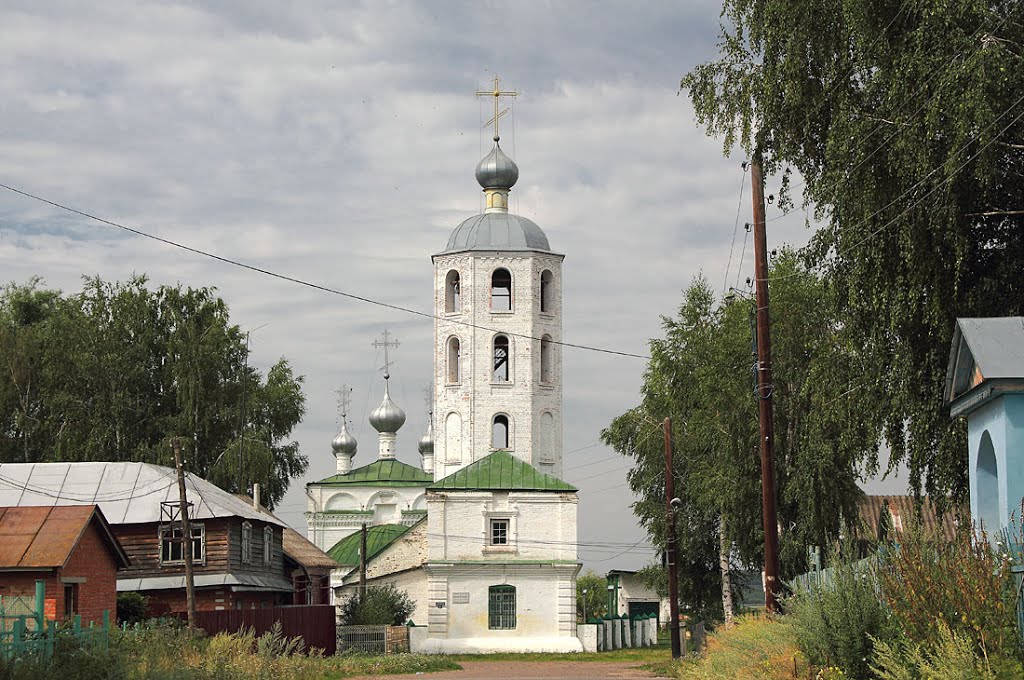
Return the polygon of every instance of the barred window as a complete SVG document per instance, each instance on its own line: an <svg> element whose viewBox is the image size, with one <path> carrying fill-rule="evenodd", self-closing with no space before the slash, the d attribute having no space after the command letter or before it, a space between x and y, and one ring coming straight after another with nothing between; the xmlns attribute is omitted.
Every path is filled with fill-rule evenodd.
<svg viewBox="0 0 1024 680"><path fill-rule="evenodd" d="M497 585L489 587L488 611L489 615L489 629L516 629L516 587L509 585Z"/></svg>
<svg viewBox="0 0 1024 680"><path fill-rule="evenodd" d="M241 550L240 561L245 564L249 563L251 560L252 546L252 527L250 522L246 521L241 524Z"/></svg>

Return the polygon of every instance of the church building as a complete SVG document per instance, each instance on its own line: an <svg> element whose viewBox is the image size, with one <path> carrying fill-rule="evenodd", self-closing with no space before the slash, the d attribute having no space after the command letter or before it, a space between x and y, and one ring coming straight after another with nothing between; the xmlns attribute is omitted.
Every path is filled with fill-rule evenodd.
<svg viewBox="0 0 1024 680"><path fill-rule="evenodd" d="M434 255L434 383L432 423L419 443L422 464L418 469L395 459L396 437L406 415L389 397L385 372L384 400L369 419L379 434L377 461L353 469L356 446L343 417L341 431L332 443L338 466L336 475L307 485L309 538L340 563L332 584L337 601L352 595L358 586L361 526L367 524L366 577L368 584L395 583L415 600L414 622L427 627L422 652L581 651L576 631L577 490L559 478L562 472L561 266L564 255L553 251L543 230L531 220L509 213L509 194L518 179L518 166L501 150L495 106L494 148L476 167L476 178L485 195L485 210L456 226L443 250ZM494 98L502 95L495 81Z"/></svg>

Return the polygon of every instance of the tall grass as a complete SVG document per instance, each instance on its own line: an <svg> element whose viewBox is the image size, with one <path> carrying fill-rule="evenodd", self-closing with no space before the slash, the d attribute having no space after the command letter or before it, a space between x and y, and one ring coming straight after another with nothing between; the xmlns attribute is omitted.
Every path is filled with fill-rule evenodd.
<svg viewBox="0 0 1024 680"><path fill-rule="evenodd" d="M754 680L784 678L792 678L795 663L806 669L806 661L800 662L793 626L782 620L771 620L763 617L743 616L736 619L735 625L721 629L709 636L706 653L703 657L683 664L678 677L682 680Z"/></svg>

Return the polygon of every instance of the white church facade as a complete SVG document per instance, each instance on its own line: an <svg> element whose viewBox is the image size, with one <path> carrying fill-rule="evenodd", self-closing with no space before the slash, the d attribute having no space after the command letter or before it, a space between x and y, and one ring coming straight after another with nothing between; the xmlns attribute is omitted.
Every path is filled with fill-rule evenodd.
<svg viewBox="0 0 1024 680"><path fill-rule="evenodd" d="M508 212L508 195L518 178L518 167L502 150L496 130L493 150L478 164L475 175L487 198L485 212L467 219L453 231L444 250L433 256L435 301L433 423L419 442L422 464L418 468L395 460L396 438L406 416L388 395L386 372L384 401L369 418L379 437L377 461L353 468L356 445L343 418L341 431L332 444L338 463L338 474L308 485L308 537L340 563L332 584L336 599L348 597L358 587L360 527L368 524L366 578L370 584L392 583L407 591L417 604L412 620L427 627L420 646L427 652L522 651L581 651L576 632L575 591L580 565L577 554L577 490L559 478L562 473L561 254L554 252L539 225Z"/></svg>

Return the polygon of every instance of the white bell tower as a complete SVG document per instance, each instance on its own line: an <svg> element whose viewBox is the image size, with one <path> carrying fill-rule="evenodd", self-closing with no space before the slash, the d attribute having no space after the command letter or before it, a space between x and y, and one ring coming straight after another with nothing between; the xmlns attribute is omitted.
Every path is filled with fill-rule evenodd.
<svg viewBox="0 0 1024 680"><path fill-rule="evenodd" d="M440 479L500 448L542 471L560 478L562 471L562 367L560 342L562 337L562 255L552 251L544 231L532 221L508 212L508 195L518 178L518 166L501 150L497 129L499 96L515 94L500 91L496 82L494 92L480 93L495 97L494 148L476 167L476 177L486 196L486 211L464 221L452 233L445 249L432 257L435 279L434 430L434 477Z"/></svg>

